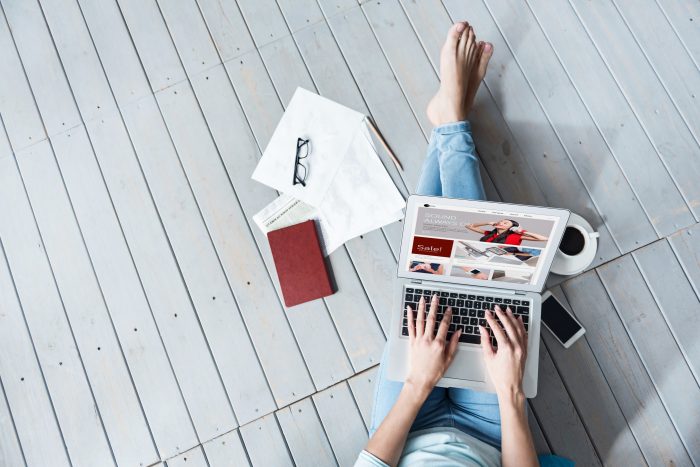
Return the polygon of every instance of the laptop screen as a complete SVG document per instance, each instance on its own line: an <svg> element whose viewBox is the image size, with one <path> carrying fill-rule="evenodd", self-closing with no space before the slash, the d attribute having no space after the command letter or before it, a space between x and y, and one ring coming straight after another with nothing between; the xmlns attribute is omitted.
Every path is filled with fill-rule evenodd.
<svg viewBox="0 0 700 467"><path fill-rule="evenodd" d="M528 208L523 206L481 202L463 202L464 206L456 205L452 199L441 204L440 198L430 198L430 203L417 205L409 237L404 233L404 240L409 242L405 256L406 261L398 267L410 275L443 276L424 279L487 285L493 287L508 287L530 289L534 285L544 281L551 259L551 250L557 248L560 240L562 214L560 210L553 210L552 216L544 213L547 209L538 208L538 212L526 212L517 208Z"/></svg>

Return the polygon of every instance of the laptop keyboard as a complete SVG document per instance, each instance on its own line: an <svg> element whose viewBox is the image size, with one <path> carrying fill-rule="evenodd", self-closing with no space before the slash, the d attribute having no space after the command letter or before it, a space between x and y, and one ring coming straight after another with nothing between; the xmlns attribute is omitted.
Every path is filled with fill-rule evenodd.
<svg viewBox="0 0 700 467"><path fill-rule="evenodd" d="M412 287L405 287L403 306L402 336L408 336L407 319L407 305L416 311L421 296L425 296L426 306L426 317L433 294L438 294L437 320L435 328L437 334L438 324L442 319L448 307L452 307L453 319L448 329L447 340L459 329L463 330L459 342L464 343L481 344L479 325L486 326L485 310L494 310L495 305L499 305L503 309L509 307L515 316L522 316L525 329L529 330L530 301L526 299L483 294L463 293L442 290L438 288ZM493 346L497 345L493 332L489 329ZM498 317L494 316L498 322Z"/></svg>

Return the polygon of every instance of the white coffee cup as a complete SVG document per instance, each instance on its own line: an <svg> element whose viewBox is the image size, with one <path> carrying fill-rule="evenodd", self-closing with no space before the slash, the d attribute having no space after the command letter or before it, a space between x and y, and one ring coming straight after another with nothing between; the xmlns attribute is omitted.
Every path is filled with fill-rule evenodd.
<svg viewBox="0 0 700 467"><path fill-rule="evenodd" d="M562 241L559 246L556 253L552 264L551 271L556 274L568 276L577 274L585 270L594 261L597 250L597 243L599 235L583 217L571 212Z"/></svg>

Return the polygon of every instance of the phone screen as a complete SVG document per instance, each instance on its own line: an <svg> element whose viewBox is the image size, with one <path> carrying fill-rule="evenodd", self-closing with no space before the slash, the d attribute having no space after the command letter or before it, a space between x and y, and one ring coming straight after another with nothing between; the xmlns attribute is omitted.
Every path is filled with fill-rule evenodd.
<svg viewBox="0 0 700 467"><path fill-rule="evenodd" d="M559 339L564 344L582 328L572 317L568 311L562 306L554 296L550 296L542 303L541 312L541 319L547 326Z"/></svg>

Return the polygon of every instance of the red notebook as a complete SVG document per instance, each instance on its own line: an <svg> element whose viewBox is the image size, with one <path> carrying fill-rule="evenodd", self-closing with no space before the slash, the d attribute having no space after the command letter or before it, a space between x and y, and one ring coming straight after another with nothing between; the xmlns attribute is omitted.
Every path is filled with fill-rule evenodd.
<svg viewBox="0 0 700 467"><path fill-rule="evenodd" d="M280 283L285 305L289 307L334 294L329 274L321 249L320 243L314 220L309 220L304 222L269 232L267 235Z"/></svg>

